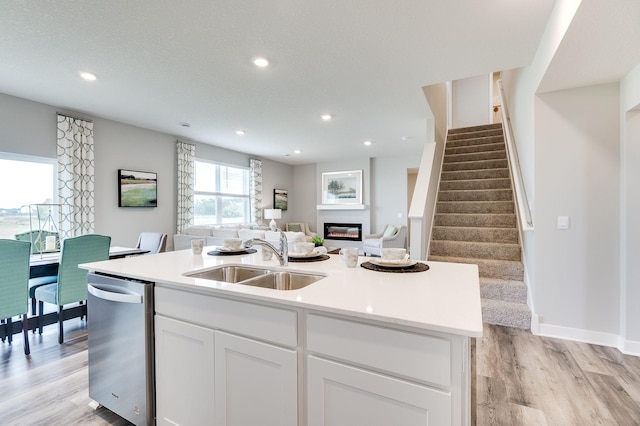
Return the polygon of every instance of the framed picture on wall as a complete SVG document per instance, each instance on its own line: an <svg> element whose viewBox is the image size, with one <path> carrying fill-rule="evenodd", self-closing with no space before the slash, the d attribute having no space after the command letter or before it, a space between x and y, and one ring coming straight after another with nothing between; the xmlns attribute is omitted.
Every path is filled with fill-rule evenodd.
<svg viewBox="0 0 640 426"><path fill-rule="evenodd" d="M323 204L362 204L362 182L363 170L354 170L352 171L346 171L322 173L322 196Z"/></svg>
<svg viewBox="0 0 640 426"><path fill-rule="evenodd" d="M145 172L122 169L118 169L118 207L157 207L157 174L152 172Z"/></svg>
<svg viewBox="0 0 640 426"><path fill-rule="evenodd" d="M284 211L288 210L288 192L287 190L279 189L274 189L274 202L273 200L274 209L280 209Z"/></svg>

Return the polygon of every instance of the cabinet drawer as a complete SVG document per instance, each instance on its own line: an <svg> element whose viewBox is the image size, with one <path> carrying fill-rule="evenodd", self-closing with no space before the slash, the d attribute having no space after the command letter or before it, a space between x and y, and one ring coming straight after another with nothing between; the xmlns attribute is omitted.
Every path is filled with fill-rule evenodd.
<svg viewBox="0 0 640 426"><path fill-rule="evenodd" d="M307 346L309 351L360 365L369 367L432 384L448 388L451 386L451 342L444 338L407 332L314 314L307 314Z"/></svg>
<svg viewBox="0 0 640 426"><path fill-rule="evenodd" d="M204 295L155 286L155 310L158 314L215 329L220 329L289 347L295 347L297 343L297 311Z"/></svg>

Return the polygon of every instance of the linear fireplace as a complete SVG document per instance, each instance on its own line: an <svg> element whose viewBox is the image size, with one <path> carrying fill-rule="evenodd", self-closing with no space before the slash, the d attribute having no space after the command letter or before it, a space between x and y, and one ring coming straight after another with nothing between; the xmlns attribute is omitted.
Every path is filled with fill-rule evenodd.
<svg viewBox="0 0 640 426"><path fill-rule="evenodd" d="M356 223L324 223L324 239L336 240L357 241L362 241L362 224Z"/></svg>

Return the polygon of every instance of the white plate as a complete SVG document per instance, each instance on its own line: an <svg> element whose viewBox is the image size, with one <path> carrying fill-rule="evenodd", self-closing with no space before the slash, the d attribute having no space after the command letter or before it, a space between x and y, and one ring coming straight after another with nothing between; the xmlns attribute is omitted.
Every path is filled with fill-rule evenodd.
<svg viewBox="0 0 640 426"><path fill-rule="evenodd" d="M409 259L403 262L398 260L392 261L394 260L388 261L380 259L369 259L369 262L379 266L391 268L404 268L412 266L418 263L416 260Z"/></svg>
<svg viewBox="0 0 640 426"><path fill-rule="evenodd" d="M232 248L218 247L217 250L223 252L241 252L247 250L247 248L246 247L236 248Z"/></svg>
<svg viewBox="0 0 640 426"><path fill-rule="evenodd" d="M312 252L308 253L300 253L292 252L287 255L290 257L299 258L303 258L316 257L321 255L320 251L314 250Z"/></svg>

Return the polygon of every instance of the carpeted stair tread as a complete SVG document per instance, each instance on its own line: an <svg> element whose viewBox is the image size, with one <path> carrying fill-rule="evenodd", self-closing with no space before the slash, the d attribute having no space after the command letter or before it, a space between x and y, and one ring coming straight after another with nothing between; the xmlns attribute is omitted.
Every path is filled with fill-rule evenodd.
<svg viewBox="0 0 640 426"><path fill-rule="evenodd" d="M441 175L441 181L456 180L490 179L497 178L510 178L509 169L505 167L500 167L500 168L472 170L465 170L443 171Z"/></svg>
<svg viewBox="0 0 640 426"><path fill-rule="evenodd" d="M442 163L442 169L444 171L476 170L488 169L508 168L508 161L505 157L504 159L493 159L473 161L466 161L451 163Z"/></svg>
<svg viewBox="0 0 640 426"><path fill-rule="evenodd" d="M456 128L449 129L448 134L452 134L467 133L487 130L491 130L502 129L502 123L492 123L488 124L484 124L472 126Z"/></svg>
<svg viewBox="0 0 640 426"><path fill-rule="evenodd" d="M488 178L486 179L474 179L448 180L440 182L440 191L461 190L470 190L493 189L511 189L511 180L508 178Z"/></svg>
<svg viewBox="0 0 640 426"><path fill-rule="evenodd" d="M449 154L445 155L443 160L444 164L465 162L474 161L490 160L499 159L507 159L506 150L502 149L502 150L487 151L466 153L453 154Z"/></svg>
<svg viewBox="0 0 640 426"><path fill-rule="evenodd" d="M436 213L478 213L482 214L493 213L515 213L513 201L438 201L436 207Z"/></svg>
<svg viewBox="0 0 640 426"><path fill-rule="evenodd" d="M527 287L525 283L521 281L482 277L480 280L480 294L483 299L492 299L515 303L527 303Z"/></svg>
<svg viewBox="0 0 640 426"><path fill-rule="evenodd" d="M434 220L434 226L452 226L475 227L486 227L515 228L517 224L516 216L514 213L492 214L451 213L436 213Z"/></svg>
<svg viewBox="0 0 640 426"><path fill-rule="evenodd" d="M482 312L483 322L503 326L529 330L531 322L531 312L527 304L509 302L490 299L481 299Z"/></svg>
<svg viewBox="0 0 640 426"><path fill-rule="evenodd" d="M468 189L446 190L440 190L438 196L438 201L511 201L513 198L513 192L510 188L506 189Z"/></svg>
<svg viewBox="0 0 640 426"><path fill-rule="evenodd" d="M464 147L471 147L484 145L498 143L502 144L504 146L504 135L495 135L491 136L478 136L465 138L454 140L447 140L445 148L445 153L446 149L450 149Z"/></svg>
<svg viewBox="0 0 640 426"><path fill-rule="evenodd" d="M482 242L505 243L518 244L518 232L516 228L471 227L455 226L433 226L432 240L448 240L459 241Z"/></svg>
<svg viewBox="0 0 640 426"><path fill-rule="evenodd" d="M501 140L496 142L477 144L457 146L458 147L452 146L445 148L444 156L462 154L477 153L482 152L505 151L505 144Z"/></svg>
<svg viewBox="0 0 640 426"><path fill-rule="evenodd" d="M502 128L498 129L490 129L484 130L472 131L461 133L449 133L446 141L451 141L464 139L468 139L482 137L498 136L502 136L503 134Z"/></svg>

